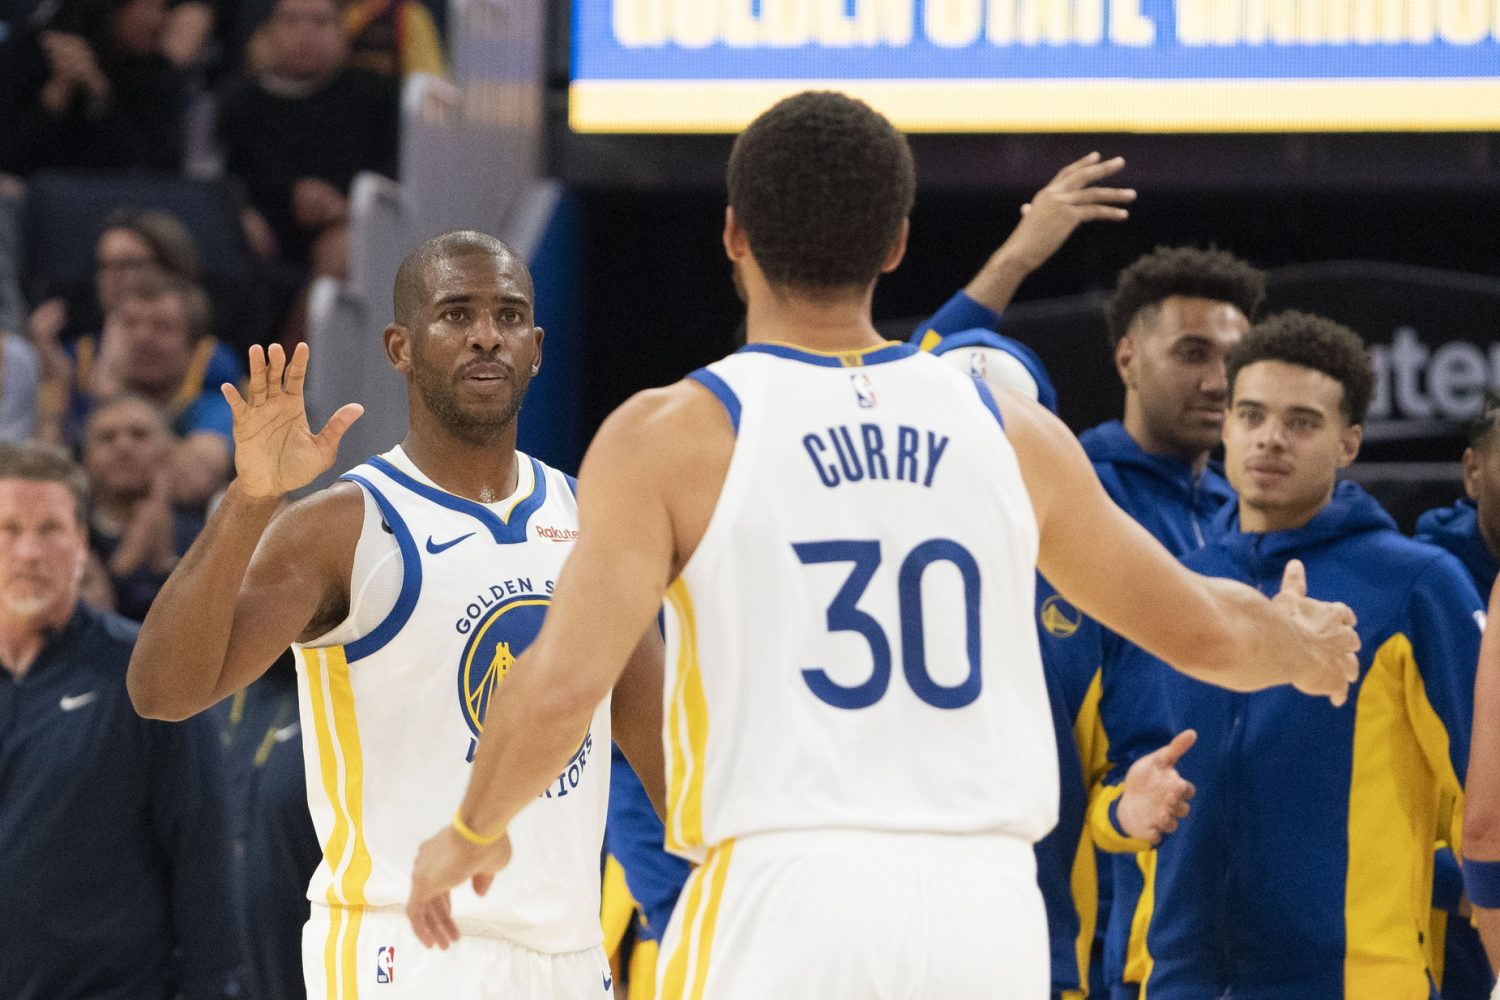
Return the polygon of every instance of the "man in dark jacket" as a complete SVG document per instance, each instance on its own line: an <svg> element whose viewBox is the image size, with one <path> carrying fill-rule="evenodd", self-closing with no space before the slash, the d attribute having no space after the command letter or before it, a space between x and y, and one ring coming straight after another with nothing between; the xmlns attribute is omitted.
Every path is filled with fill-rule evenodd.
<svg viewBox="0 0 1500 1000"><path fill-rule="evenodd" d="M137 627L117 616L92 610L78 601L78 586L87 549L84 474L63 454L41 446L0 444L0 687L0 879L6 905L0 907L0 995L10 1000L218 1000L240 995L228 847L213 726L206 717L175 725L142 720L133 711L124 682Z"/></svg>
<svg viewBox="0 0 1500 1000"><path fill-rule="evenodd" d="M26 176L41 170L64 168L110 170L144 167L175 172L182 158L185 95L183 75L158 51L167 13L165 0L63 0L54 16L41 26L19 31L0 44L0 172Z"/></svg>

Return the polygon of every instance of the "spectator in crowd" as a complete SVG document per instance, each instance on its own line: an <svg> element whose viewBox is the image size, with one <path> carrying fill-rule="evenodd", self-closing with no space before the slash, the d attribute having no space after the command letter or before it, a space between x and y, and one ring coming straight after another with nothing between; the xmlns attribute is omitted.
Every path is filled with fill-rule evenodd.
<svg viewBox="0 0 1500 1000"><path fill-rule="evenodd" d="M1486 395L1483 410L1468 428L1468 444L1461 458L1466 497L1449 506L1427 511L1417 521L1417 539L1445 548L1464 564L1482 597L1491 594L1500 568L1500 436L1495 433L1500 416L1500 396L1492 392ZM1435 944L1434 969L1444 1000L1487 1000L1496 981L1477 934L1469 920L1468 907L1462 891L1462 875L1449 845L1443 844L1435 863L1435 908L1431 939Z"/></svg>
<svg viewBox="0 0 1500 1000"><path fill-rule="evenodd" d="M173 452L178 443L161 409L142 397L122 396L96 406L89 416L83 439L83 460L93 499L89 517L89 544L108 570L119 614L140 622L179 558L185 553L203 525L201 517L174 507Z"/></svg>
<svg viewBox="0 0 1500 1000"><path fill-rule="evenodd" d="M29 317L30 336L39 346L54 343L70 345L84 335L98 335L106 313L117 305L127 286L154 269L197 283L201 277L197 246L185 223L169 212L122 207L106 215L95 248L95 268L92 280L65 288L38 304Z"/></svg>
<svg viewBox="0 0 1500 1000"><path fill-rule="evenodd" d="M362 170L395 177L398 147L398 93L396 81L348 65L348 44L337 0L277 0L267 27L267 64L257 77L226 94L220 114L220 133L228 174L244 186L248 202L245 214L246 235L252 249L263 259L279 259L318 275L344 276L347 269L347 198L352 180Z"/></svg>
<svg viewBox="0 0 1500 1000"><path fill-rule="evenodd" d="M73 403L70 409L74 422L80 426L95 403L125 393L137 395L166 410L172 431L182 439L174 456L174 501L185 506L200 508L229 480L232 450L232 420L229 408L208 371L216 341L210 335L209 300L199 287L174 276L152 273L131 284L108 316L97 356L84 349L88 341L80 341Z"/></svg>
<svg viewBox="0 0 1500 1000"><path fill-rule="evenodd" d="M224 751L233 840L239 862L236 868L236 895L247 965L247 984L251 1000L302 1000L305 996L300 936L310 914L308 885L323 853L307 805L295 662L289 650L278 658L266 674L213 709Z"/></svg>
<svg viewBox="0 0 1500 1000"><path fill-rule="evenodd" d="M1135 919L1144 933L1143 992L1155 1000L1220 996L1424 1000L1433 994L1423 937L1431 916L1434 838L1458 843L1482 605L1468 573L1452 554L1401 536L1389 515L1360 487L1337 477L1356 457L1374 381L1369 355L1355 333L1326 319L1292 311L1262 321L1232 350L1228 359L1230 399L1224 434L1226 471L1239 499L1219 513L1208 545L1183 557L1187 567L1271 590L1281 581L1304 582L1310 597L1349 604L1358 618L1360 677L1343 706L1292 696L1282 687L1246 694L1213 689L1167 668L1136 648L1121 643L1107 666L1133 694L1132 724L1113 727L1114 748L1123 762L1184 726L1195 729L1198 741L1179 769L1197 788L1192 814L1155 852ZM1113 816L1094 817L1122 837Z"/></svg>
<svg viewBox="0 0 1500 1000"><path fill-rule="evenodd" d="M132 623L79 603L79 580L87 553L85 475L64 454L47 446L0 444L0 687L0 880L7 903L0 910L6 960L0 962L0 995L12 1000L174 998L201 1000L239 996L238 955L228 879L230 860L221 796L219 755L209 719L167 724L139 719L127 698L124 675L137 633Z"/></svg>
<svg viewBox="0 0 1500 1000"><path fill-rule="evenodd" d="M35 433L39 384L41 375L37 354L30 344L18 335L0 330L0 441L19 442L29 440Z"/></svg>
<svg viewBox="0 0 1500 1000"><path fill-rule="evenodd" d="M149 168L176 171L182 161L184 89L182 76L159 51L167 12L165 0L63 0L47 23L22 30L0 43L0 172L26 176L41 170L63 168L96 169Z"/></svg>
<svg viewBox="0 0 1500 1000"><path fill-rule="evenodd" d="M402 77L418 72L442 77L445 73L441 41L431 14L422 0L349 0L344 9L345 28L350 41L350 64L390 77Z"/></svg>

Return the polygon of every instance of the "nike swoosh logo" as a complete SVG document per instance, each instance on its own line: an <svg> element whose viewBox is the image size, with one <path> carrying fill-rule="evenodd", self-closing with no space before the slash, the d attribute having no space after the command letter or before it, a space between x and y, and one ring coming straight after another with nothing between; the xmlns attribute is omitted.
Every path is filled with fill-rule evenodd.
<svg viewBox="0 0 1500 1000"><path fill-rule="evenodd" d="M98 691L91 691L86 693L74 696L64 696L58 704L63 712L70 712L88 705L97 699Z"/></svg>
<svg viewBox="0 0 1500 1000"><path fill-rule="evenodd" d="M433 539L430 535L426 542L426 548L429 553L436 555L458 544L474 534L474 532L468 533L443 543L434 543Z"/></svg>
<svg viewBox="0 0 1500 1000"><path fill-rule="evenodd" d="M274 740L278 743L283 743L293 738L299 734L300 730L300 723L293 723L285 727L275 730L273 736Z"/></svg>

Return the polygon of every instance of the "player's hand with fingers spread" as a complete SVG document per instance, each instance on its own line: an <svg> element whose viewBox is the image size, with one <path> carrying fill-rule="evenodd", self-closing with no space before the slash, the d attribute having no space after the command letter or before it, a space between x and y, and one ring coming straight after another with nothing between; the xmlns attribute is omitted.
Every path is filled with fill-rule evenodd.
<svg viewBox="0 0 1500 1000"><path fill-rule="evenodd" d="M496 873L508 864L512 852L507 834L490 843L480 843L466 839L451 824L419 846L414 867L411 892L407 906L407 914L415 933L425 947L436 947L446 950L460 935L451 913L450 891L468 879L476 893L483 896L488 890Z"/></svg>
<svg viewBox="0 0 1500 1000"><path fill-rule="evenodd" d="M339 408L316 436L311 432L306 415L303 392L309 353L306 344L297 344L289 363L280 344L272 344L268 350L253 345L249 352L248 400L230 383L220 387L232 410L237 486L248 498L273 499L306 485L333 464L341 438L363 411L362 405L351 403Z"/></svg>
<svg viewBox="0 0 1500 1000"><path fill-rule="evenodd" d="M1021 266L1034 271L1058 250L1080 224L1090 221L1125 221L1129 211L1121 206L1132 203L1137 195L1133 189L1095 186L1124 168L1125 162L1120 156L1103 161L1098 153L1092 153L1065 167L1021 209L1023 218L1001 249Z"/></svg>
<svg viewBox="0 0 1500 1000"><path fill-rule="evenodd" d="M1196 788L1178 773L1175 765L1196 741L1196 731L1189 729L1180 733L1167 745L1137 760L1128 770L1116 814L1120 825L1128 836L1157 845L1166 835L1175 831L1180 820L1187 816Z"/></svg>
<svg viewBox="0 0 1500 1000"><path fill-rule="evenodd" d="M1273 599L1273 603L1304 639L1302 650L1287 650L1285 655L1292 685L1308 695L1329 697L1334 706L1342 706L1347 698L1349 686L1358 679L1359 666L1357 657L1360 641L1355 629L1356 617L1352 609L1342 603L1321 601L1307 597L1306 571L1300 560L1292 560L1286 566L1280 591Z"/></svg>

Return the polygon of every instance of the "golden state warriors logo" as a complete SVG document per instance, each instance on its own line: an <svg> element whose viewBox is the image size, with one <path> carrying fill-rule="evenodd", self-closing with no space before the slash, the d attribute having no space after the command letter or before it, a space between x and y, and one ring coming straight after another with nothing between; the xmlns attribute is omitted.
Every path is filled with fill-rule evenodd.
<svg viewBox="0 0 1500 1000"><path fill-rule="evenodd" d="M1052 594L1043 603L1039 613L1040 622L1049 634L1062 638L1070 637L1077 631L1082 622L1082 614L1059 594Z"/></svg>
<svg viewBox="0 0 1500 1000"><path fill-rule="evenodd" d="M474 625L464 651L458 675L458 696L465 721L472 734L467 759L472 761L490 698L518 657L537 637L550 602L547 598L535 595L522 595L492 606Z"/></svg>

